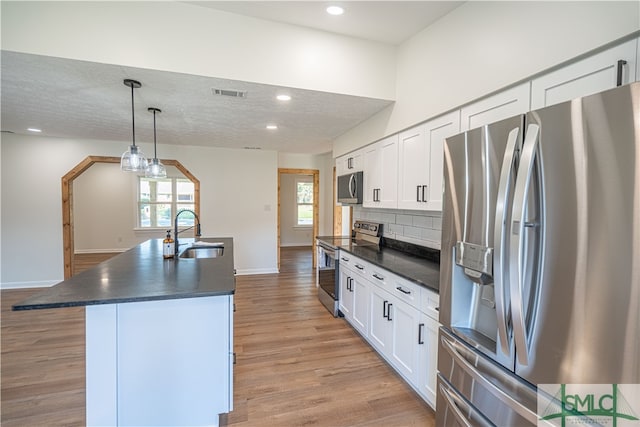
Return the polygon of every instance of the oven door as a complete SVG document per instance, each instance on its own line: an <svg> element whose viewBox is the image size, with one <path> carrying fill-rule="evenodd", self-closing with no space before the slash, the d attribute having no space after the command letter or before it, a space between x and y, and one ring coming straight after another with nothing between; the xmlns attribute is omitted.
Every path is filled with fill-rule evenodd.
<svg viewBox="0 0 640 427"><path fill-rule="evenodd" d="M318 288L318 295L320 300L333 315L337 317L338 291L338 282L337 278L338 270L338 263L335 249L318 244L317 249L318 256L317 259L316 284Z"/></svg>

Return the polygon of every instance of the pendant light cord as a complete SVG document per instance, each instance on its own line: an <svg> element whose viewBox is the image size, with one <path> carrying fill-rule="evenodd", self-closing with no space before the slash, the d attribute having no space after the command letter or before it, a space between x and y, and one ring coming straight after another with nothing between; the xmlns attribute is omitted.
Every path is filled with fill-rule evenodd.
<svg viewBox="0 0 640 427"><path fill-rule="evenodd" d="M154 159L157 159L157 155L156 138L156 111L154 108L153 115L153 119L154 137Z"/></svg>
<svg viewBox="0 0 640 427"><path fill-rule="evenodd" d="M131 93L132 103L131 101L132 109L132 136L133 146L135 146L135 122L134 103L134 84L131 84Z"/></svg>

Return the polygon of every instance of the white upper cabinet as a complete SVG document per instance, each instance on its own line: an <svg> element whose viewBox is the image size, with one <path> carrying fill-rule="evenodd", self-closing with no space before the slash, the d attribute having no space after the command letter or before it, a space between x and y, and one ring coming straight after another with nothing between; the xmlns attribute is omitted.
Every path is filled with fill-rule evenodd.
<svg viewBox="0 0 640 427"><path fill-rule="evenodd" d="M336 176L346 175L347 174L363 170L363 150L357 150L357 151L341 156L336 159Z"/></svg>
<svg viewBox="0 0 640 427"><path fill-rule="evenodd" d="M364 207L397 208L397 182L398 160L398 134L386 138L372 145L365 147L364 152L364 169L363 183L364 187L363 204Z"/></svg>
<svg viewBox="0 0 640 427"><path fill-rule="evenodd" d="M461 108L461 131L469 130L520 114L526 113L529 109L530 101L530 83L528 82L503 91L468 105Z"/></svg>
<svg viewBox="0 0 640 427"><path fill-rule="evenodd" d="M445 138L457 134L460 130L460 114L458 110L400 133L398 144L399 167L398 172L398 199L397 208L402 209L441 211L442 207L443 175L443 142Z"/></svg>
<svg viewBox="0 0 640 427"><path fill-rule="evenodd" d="M636 60L638 39L634 39L622 44L583 59L532 80L531 93L531 110L537 109L609 89L632 82L636 79Z"/></svg>

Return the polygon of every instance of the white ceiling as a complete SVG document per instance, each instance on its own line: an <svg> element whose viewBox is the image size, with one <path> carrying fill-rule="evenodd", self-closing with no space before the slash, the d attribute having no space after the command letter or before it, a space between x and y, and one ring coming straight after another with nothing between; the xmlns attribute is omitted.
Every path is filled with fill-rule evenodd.
<svg viewBox="0 0 640 427"><path fill-rule="evenodd" d="M125 78L139 80L143 86L135 91L136 142L153 142L152 114L147 111L148 106L163 110L157 117L158 144L190 145L236 148L253 147L284 152L317 154L332 150L332 140L391 104L391 101L238 81L4 51L1 60L1 115L2 131L28 135L27 127L42 128L41 136L88 139L131 140L131 89L123 84ZM324 10L328 2L302 1L298 2L195 2L200 5L253 16L390 43L399 43L458 5L462 2L340 2L346 10L340 25L326 20ZM231 98L212 95L213 88L247 91L247 98ZM274 98L278 93L288 93L293 99L284 104ZM279 130L269 131L264 128L270 123L277 123ZM320 5L322 14L319 20L317 10Z"/></svg>
<svg viewBox="0 0 640 427"><path fill-rule="evenodd" d="M188 3L267 20L296 25L389 44L398 45L462 4L463 1L319 1L185 1ZM324 11L330 5L339 5L346 11L340 16L331 16Z"/></svg>

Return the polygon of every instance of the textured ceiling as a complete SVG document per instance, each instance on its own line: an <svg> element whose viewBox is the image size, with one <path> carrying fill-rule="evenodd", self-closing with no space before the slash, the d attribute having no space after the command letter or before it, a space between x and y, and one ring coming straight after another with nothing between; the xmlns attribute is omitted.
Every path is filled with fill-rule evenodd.
<svg viewBox="0 0 640 427"><path fill-rule="evenodd" d="M332 140L389 105L390 101L191 75L2 51L1 66L1 130L28 135L27 127L42 128L41 136L113 140L131 140L131 89L123 84L125 78L139 80L143 86L135 91L136 142L153 142L153 118L146 108L155 106L163 111L157 115L157 144L191 145L236 148L253 147L284 152L317 154L332 150ZM247 91L246 98L232 98L212 95L213 88ZM293 99L287 103L277 101L275 97L280 93L289 94ZM268 123L277 123L279 130L271 131L264 129Z"/></svg>
<svg viewBox="0 0 640 427"><path fill-rule="evenodd" d="M307 1L185 1L187 3L253 17L317 29L389 44L397 45L414 35L465 2L458 1ZM342 16L329 16L324 10L330 5L340 5L346 10Z"/></svg>
<svg viewBox="0 0 640 427"><path fill-rule="evenodd" d="M121 82L127 77L142 82L142 87L135 90L136 124L136 142L153 142L152 114L147 111L148 106L163 110L157 117L158 144L192 145L236 148L251 147L295 153L322 153L332 150L332 140L391 104L390 101L213 78L3 51L2 56L1 118L2 130L28 135L27 127L42 128L42 136L90 139L131 140L131 112L130 89ZM415 34L463 3L454 1L184 1L189 4L391 44L398 44ZM228 98L212 95L213 88L247 91L246 99ZM328 5L337 3L345 7L345 14L338 17L327 15L324 10ZM275 96L281 92L293 96L288 104L277 101ZM272 132L264 128L270 123L276 123L280 128Z"/></svg>

